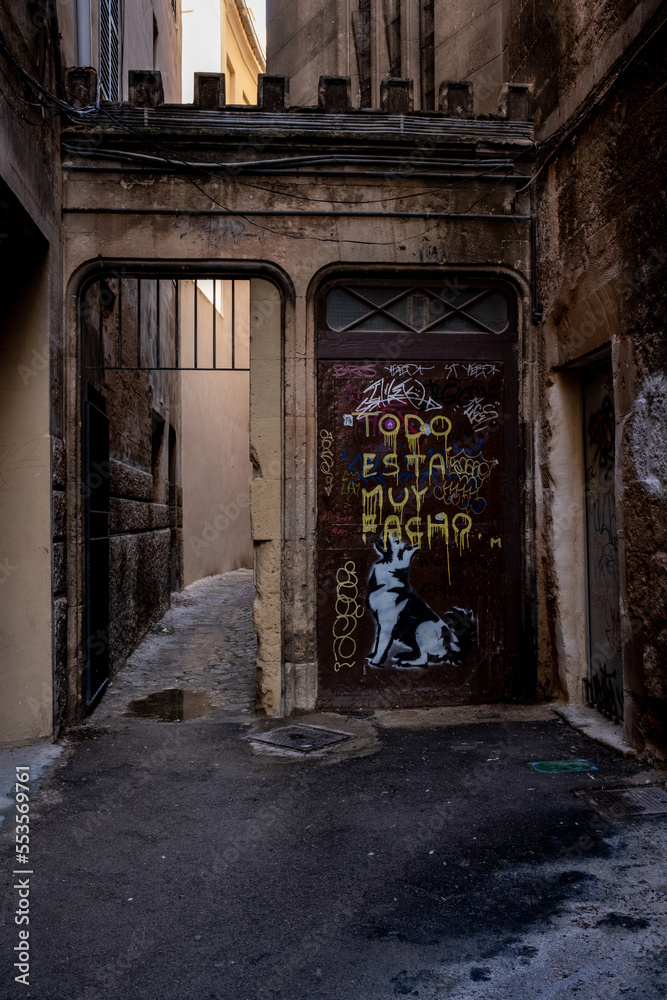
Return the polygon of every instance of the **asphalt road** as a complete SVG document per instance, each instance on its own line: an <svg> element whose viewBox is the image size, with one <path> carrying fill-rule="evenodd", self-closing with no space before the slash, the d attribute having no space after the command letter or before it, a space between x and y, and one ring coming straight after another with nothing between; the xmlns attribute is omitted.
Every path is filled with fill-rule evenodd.
<svg viewBox="0 0 667 1000"><path fill-rule="evenodd" d="M248 734L283 724L243 713L240 705L218 705L202 717L175 723L123 716L132 679L130 665L126 687L71 740L34 797L31 812L30 986L14 983L12 949L17 940L9 824L3 827L1 998L41 1000L265 1000L385 1000L403 996L463 1000L657 999L666 995L667 818L606 821L575 795L575 790L665 781L666 774L621 758L544 711L465 723L465 713L454 726L403 713L399 726L383 715L321 716L305 720L351 733L350 739L314 758L268 751L249 741ZM538 774L529 761L586 758L598 767L592 774Z"/></svg>

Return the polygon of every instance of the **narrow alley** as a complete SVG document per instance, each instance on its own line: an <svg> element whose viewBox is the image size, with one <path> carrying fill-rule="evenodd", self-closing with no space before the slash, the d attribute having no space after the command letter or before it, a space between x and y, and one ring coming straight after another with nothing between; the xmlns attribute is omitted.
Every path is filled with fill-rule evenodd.
<svg viewBox="0 0 667 1000"><path fill-rule="evenodd" d="M252 573L244 569L189 586L134 653L86 724L74 730L31 801L31 939L34 949L29 989L14 984L10 968L4 969L0 997L42 1000L204 1000L385 1000L401 996L460 1000L657 998L665 995L665 817L604 818L576 792L663 783L666 775L615 753L574 730L546 706L504 706L316 714L275 720L253 713L255 638L251 628ZM311 754L269 745L256 738L297 722L348 737ZM586 759L597 769L576 773L539 773L531 762ZM3 894L3 931L13 934L12 894ZM2 832L6 872L13 826Z"/></svg>

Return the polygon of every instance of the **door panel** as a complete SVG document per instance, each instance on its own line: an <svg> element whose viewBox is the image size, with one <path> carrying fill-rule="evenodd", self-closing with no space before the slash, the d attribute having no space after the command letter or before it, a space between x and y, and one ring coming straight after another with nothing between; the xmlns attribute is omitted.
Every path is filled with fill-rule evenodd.
<svg viewBox="0 0 667 1000"><path fill-rule="evenodd" d="M484 702L506 698L516 692L518 663L519 559L516 424L516 363L513 343L495 344L484 358L484 344L471 345L458 337L453 358L443 359L449 343L441 338L440 359L403 361L321 360L318 366L318 555L320 606L318 622L319 702L335 708ZM417 338L411 338L409 357L415 357Z"/></svg>

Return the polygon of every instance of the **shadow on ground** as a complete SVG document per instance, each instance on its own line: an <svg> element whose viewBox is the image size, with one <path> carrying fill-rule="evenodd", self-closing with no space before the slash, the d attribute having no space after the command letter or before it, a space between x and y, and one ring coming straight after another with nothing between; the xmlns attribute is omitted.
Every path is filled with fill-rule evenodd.
<svg viewBox="0 0 667 1000"><path fill-rule="evenodd" d="M384 717L319 716L304 720L350 732L352 738L317 756L269 754L247 737L276 725L252 714L254 649L248 614L251 578L231 574L200 588L203 597L174 609L138 652L101 706L54 766L33 802L30 988L13 984L11 949L16 935L11 890L3 893L4 950L0 997L45 1000L209 1000L385 1000L396 997L517 1000L532 998L656 998L663 995L665 960L665 818L610 824L574 795L576 789L665 779L609 752L546 712L458 725L389 725ZM191 721L171 722L123 715L130 700L173 686L205 693L212 708ZM598 772L538 775L528 762L577 757L594 761ZM12 857L7 833L2 844L6 871L11 873Z"/></svg>

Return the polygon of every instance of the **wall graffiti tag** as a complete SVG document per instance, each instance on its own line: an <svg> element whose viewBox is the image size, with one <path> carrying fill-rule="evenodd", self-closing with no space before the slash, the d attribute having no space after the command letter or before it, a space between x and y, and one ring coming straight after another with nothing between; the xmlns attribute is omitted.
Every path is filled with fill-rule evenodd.
<svg viewBox="0 0 667 1000"><path fill-rule="evenodd" d="M359 362L321 361L318 366L320 435L318 505L318 568L321 592L329 596L320 606L318 654L322 703L356 705L359 690L367 690L372 703L414 704L447 696L457 702L504 697L507 687L503 645L505 625L503 584L507 552L517 541L507 537L504 479L506 419L505 362L435 361L425 362Z"/></svg>
<svg viewBox="0 0 667 1000"><path fill-rule="evenodd" d="M320 432L320 471L324 477L324 488L327 495L330 495L333 488L333 476L332 472L333 468L333 436L330 431L323 429Z"/></svg>
<svg viewBox="0 0 667 1000"><path fill-rule="evenodd" d="M337 673L342 667L353 667L357 649L354 634L358 621L363 615L365 611L364 604L358 600L358 579L355 563L349 559L336 573L336 590L335 617L332 629L333 641L334 669Z"/></svg>

